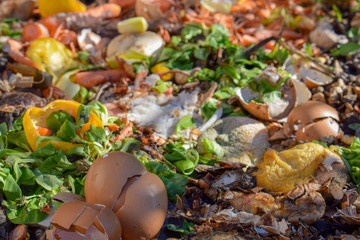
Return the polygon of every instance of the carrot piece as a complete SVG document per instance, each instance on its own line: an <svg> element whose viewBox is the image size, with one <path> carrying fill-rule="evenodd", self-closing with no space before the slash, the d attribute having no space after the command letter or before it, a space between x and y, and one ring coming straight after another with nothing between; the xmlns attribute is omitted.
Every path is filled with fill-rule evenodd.
<svg viewBox="0 0 360 240"><path fill-rule="evenodd" d="M118 135L113 139L113 143L115 141L119 141L126 137L129 137L133 132L133 127L132 129L133 125L132 122L128 122Z"/></svg>
<svg viewBox="0 0 360 240"><path fill-rule="evenodd" d="M15 229L14 228L10 234L10 238L8 239L13 240L22 240L26 238L27 228L26 230L26 225L22 224L21 225L17 225Z"/></svg>
<svg viewBox="0 0 360 240"><path fill-rule="evenodd" d="M119 5L111 3L107 4L104 4L98 7L90 9L84 12L76 13L72 13L74 16L75 14L82 15L87 15L93 17L105 19L103 18L109 18L114 17L120 15L121 11L121 7Z"/></svg>
<svg viewBox="0 0 360 240"><path fill-rule="evenodd" d="M33 22L26 24L23 29L22 38L25 42L30 42L39 38L42 38L49 37L49 32L47 28L42 24L40 23Z"/></svg>
<svg viewBox="0 0 360 240"><path fill-rule="evenodd" d="M45 127L39 127L38 129L40 136L51 136L52 132L51 130Z"/></svg>
<svg viewBox="0 0 360 240"><path fill-rule="evenodd" d="M109 126L106 127L108 127L110 131L115 131L119 130L119 126L114 123L115 124L113 124Z"/></svg>
<svg viewBox="0 0 360 240"><path fill-rule="evenodd" d="M6 42L9 44L10 50L19 51L23 48L23 46L22 42L19 41L14 39L10 39Z"/></svg>
<svg viewBox="0 0 360 240"><path fill-rule="evenodd" d="M21 50L23 46L21 42L13 39L9 39L4 47L6 47L8 54L14 61L33 67L37 68L36 64L30 59L25 56L21 51Z"/></svg>
<svg viewBox="0 0 360 240"><path fill-rule="evenodd" d="M94 86L108 82L114 82L118 81L122 78L127 77L127 73L123 70L117 69L113 69L111 70L92 71L86 72L80 72L75 75L75 80L79 85L84 87L86 88L90 88Z"/></svg>

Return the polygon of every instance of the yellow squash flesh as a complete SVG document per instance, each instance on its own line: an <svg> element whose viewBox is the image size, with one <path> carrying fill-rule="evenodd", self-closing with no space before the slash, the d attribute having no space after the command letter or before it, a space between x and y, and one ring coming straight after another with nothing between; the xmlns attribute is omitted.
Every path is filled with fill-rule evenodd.
<svg viewBox="0 0 360 240"><path fill-rule="evenodd" d="M291 149L280 152L278 152L273 149L268 149L264 151L264 160L257 164L258 171L255 172L258 187L263 187L271 192L282 193L292 190L296 185L300 185L308 181L315 172L322 160L327 157L329 153L325 148L318 144L312 143L307 143L298 145Z"/></svg>

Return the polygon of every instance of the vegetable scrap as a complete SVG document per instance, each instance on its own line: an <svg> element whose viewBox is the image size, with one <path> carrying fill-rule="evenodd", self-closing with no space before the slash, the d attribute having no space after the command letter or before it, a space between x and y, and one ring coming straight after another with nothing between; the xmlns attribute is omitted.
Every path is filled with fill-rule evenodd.
<svg viewBox="0 0 360 240"><path fill-rule="evenodd" d="M360 197L360 80L360 41L360 2L353 0L344 1L210 0L65 0L55 4L49 0L8 0L0 4L0 239L55 239L266 239L359 239Z"/></svg>

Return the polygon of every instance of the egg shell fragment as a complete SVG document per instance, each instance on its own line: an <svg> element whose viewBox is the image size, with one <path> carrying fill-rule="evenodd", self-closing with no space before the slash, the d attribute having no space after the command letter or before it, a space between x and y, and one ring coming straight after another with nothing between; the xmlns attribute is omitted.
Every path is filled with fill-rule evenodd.
<svg viewBox="0 0 360 240"><path fill-rule="evenodd" d="M85 197L86 201L93 204L100 203L111 209L113 208L114 204L120 196L123 187L130 178L136 175L143 175L146 171L144 167L136 158L129 154L121 152L112 152L97 159L91 166L87 174L85 182Z"/></svg>
<svg viewBox="0 0 360 240"><path fill-rule="evenodd" d="M122 237L124 240L141 239L151 239L159 232L165 220L167 209L168 201L166 189L164 184L159 177L154 174L147 172L139 160L130 154L122 152L112 152L97 159L89 169L85 182L85 197L87 202L104 204L113 210L122 224Z"/></svg>
<svg viewBox="0 0 360 240"><path fill-rule="evenodd" d="M306 141L319 140L323 137L330 136L332 136L336 137L338 133L339 129L339 125L338 124L334 119L330 118L326 118L319 121L305 125L301 126L296 133L296 139L299 141Z"/></svg>
<svg viewBox="0 0 360 240"><path fill-rule="evenodd" d="M339 126L336 121L340 121L339 120L338 112L334 108L327 104L317 101L307 101L295 107L290 113L287 121L284 126L284 133L288 136L295 133L298 141L307 141L318 140L325 136L337 136ZM297 125L298 129L295 129Z"/></svg>
<svg viewBox="0 0 360 240"><path fill-rule="evenodd" d="M294 124L306 124L312 122L313 120L326 117L330 117L338 121L339 121L339 119L338 112L333 108L329 105L318 101L307 101L295 107L291 112L288 117L288 122Z"/></svg>
<svg viewBox="0 0 360 240"><path fill-rule="evenodd" d="M138 239L151 239L159 232L165 220L168 203L165 187L158 187L163 185L163 183L157 175L150 173L146 173L131 185L126 192L124 204L116 213L123 227L123 239L137 240Z"/></svg>
<svg viewBox="0 0 360 240"><path fill-rule="evenodd" d="M121 226L119 221L115 214L110 209L98 204L94 205L78 201L80 202L72 202L64 203L55 213L50 223L54 226L52 233L52 239L63 240L83 239L112 240L121 239Z"/></svg>
<svg viewBox="0 0 360 240"><path fill-rule="evenodd" d="M255 98L259 98L260 96L258 93L254 92L247 86L236 91L236 95L238 98L242 106L250 113L257 118L262 120L271 121L275 121L286 117L294 107L297 101L297 96L296 87L293 81L290 79L287 83L283 84L281 92L283 96L279 102L273 103L260 103L253 100Z"/></svg>

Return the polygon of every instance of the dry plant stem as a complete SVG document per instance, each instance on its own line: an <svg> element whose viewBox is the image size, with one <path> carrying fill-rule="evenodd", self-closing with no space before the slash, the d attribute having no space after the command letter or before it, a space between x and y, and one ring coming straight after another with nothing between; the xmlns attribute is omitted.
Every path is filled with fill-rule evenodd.
<svg viewBox="0 0 360 240"><path fill-rule="evenodd" d="M202 106L204 102L208 101L213 95L218 86L217 83L214 83L210 88L203 98L201 102L200 100L200 106Z"/></svg>
<svg viewBox="0 0 360 240"><path fill-rule="evenodd" d="M106 89L112 84L109 82L107 82L101 86L98 92L95 97L95 101L96 100L98 101L103 93L105 89Z"/></svg>
<svg viewBox="0 0 360 240"><path fill-rule="evenodd" d="M333 78L337 78L336 74L325 66L325 65L321 63L315 59L309 56L305 53L297 49L290 44L285 41L284 39L280 38L279 40L278 38L278 43L293 54L296 54L305 59L310 61L319 68L318 70L332 77Z"/></svg>
<svg viewBox="0 0 360 240"><path fill-rule="evenodd" d="M165 162L171 166L173 167L171 168L178 170L180 172L178 168L172 163L166 159L159 153L154 149L146 145L143 146L144 150L146 150L157 156L161 162Z"/></svg>

